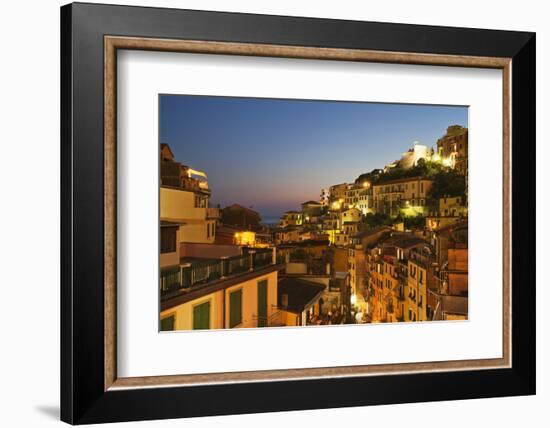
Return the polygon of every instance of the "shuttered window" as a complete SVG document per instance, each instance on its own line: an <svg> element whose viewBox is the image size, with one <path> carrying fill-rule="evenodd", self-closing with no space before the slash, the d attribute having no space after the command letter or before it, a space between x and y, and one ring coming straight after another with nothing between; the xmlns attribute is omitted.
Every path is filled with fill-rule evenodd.
<svg viewBox="0 0 550 428"><path fill-rule="evenodd" d="M238 290L230 293L230 316L229 327L232 328L242 323L242 290Z"/></svg>
<svg viewBox="0 0 550 428"><path fill-rule="evenodd" d="M175 252L177 243L176 242L177 230L179 229L176 227L161 227L160 229L161 239L160 252L164 254L164 253L168 253Z"/></svg>
<svg viewBox="0 0 550 428"><path fill-rule="evenodd" d="M202 304L198 305L193 308L193 329L197 330L200 329L210 329L210 301Z"/></svg>
<svg viewBox="0 0 550 428"><path fill-rule="evenodd" d="M160 324L160 330L163 331L173 331L174 329L175 321L175 317L176 316L172 315L161 319Z"/></svg>
<svg viewBox="0 0 550 428"><path fill-rule="evenodd" d="M258 281L258 305L257 309L258 313L258 327L268 327L267 312L267 284L268 284L267 280Z"/></svg>

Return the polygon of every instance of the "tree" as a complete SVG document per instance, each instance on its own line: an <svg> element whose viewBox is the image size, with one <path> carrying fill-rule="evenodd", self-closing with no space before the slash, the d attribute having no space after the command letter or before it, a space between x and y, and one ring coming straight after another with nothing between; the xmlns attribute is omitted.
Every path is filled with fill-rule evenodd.
<svg viewBox="0 0 550 428"><path fill-rule="evenodd" d="M418 216L405 216L403 220L405 229L410 230L418 229L424 227L425 225L425 219L426 218L421 215L416 215Z"/></svg>
<svg viewBox="0 0 550 428"><path fill-rule="evenodd" d="M379 227L379 226L391 224L392 221L390 217L387 215L379 213L367 213L365 217L365 223L371 228Z"/></svg>
<svg viewBox="0 0 550 428"><path fill-rule="evenodd" d="M437 200L444 197L451 196L456 196L465 197L466 191L466 183L465 176L452 170L447 171L443 171L433 176L433 183L428 196L432 199Z"/></svg>

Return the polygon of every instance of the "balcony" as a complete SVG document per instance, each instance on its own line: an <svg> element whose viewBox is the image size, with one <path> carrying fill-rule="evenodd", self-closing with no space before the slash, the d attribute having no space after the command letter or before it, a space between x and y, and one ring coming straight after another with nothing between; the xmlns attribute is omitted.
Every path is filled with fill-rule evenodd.
<svg viewBox="0 0 550 428"><path fill-rule="evenodd" d="M181 291L193 290L221 279L230 278L249 272L261 269L272 264L272 249L264 249L250 251L246 254L216 259L193 260L182 264L177 268L164 271L161 271L160 285L161 297L169 297Z"/></svg>
<svg viewBox="0 0 550 428"><path fill-rule="evenodd" d="M210 208L206 208L206 218L209 219L218 219L221 217L220 210L219 208L212 208L208 207Z"/></svg>
<svg viewBox="0 0 550 428"><path fill-rule="evenodd" d="M161 185L164 186L197 193L205 193L209 194L210 190L207 181L201 180L181 174L181 164L174 162L161 162Z"/></svg>

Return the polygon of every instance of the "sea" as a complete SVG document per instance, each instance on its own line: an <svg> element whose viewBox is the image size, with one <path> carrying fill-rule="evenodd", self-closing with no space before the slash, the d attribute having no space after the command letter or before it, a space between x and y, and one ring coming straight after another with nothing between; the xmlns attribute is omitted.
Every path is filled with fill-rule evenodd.
<svg viewBox="0 0 550 428"><path fill-rule="evenodd" d="M267 226L275 226L279 223L280 219L280 217L278 216L262 216L261 224L263 224Z"/></svg>

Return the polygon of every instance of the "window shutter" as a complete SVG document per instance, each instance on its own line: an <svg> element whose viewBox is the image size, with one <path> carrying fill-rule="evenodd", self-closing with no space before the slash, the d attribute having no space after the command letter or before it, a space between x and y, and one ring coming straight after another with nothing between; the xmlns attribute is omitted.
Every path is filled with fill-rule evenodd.
<svg viewBox="0 0 550 428"><path fill-rule="evenodd" d="M174 331L175 317L176 316L172 315L171 316L161 319L160 324L160 330L163 331Z"/></svg>
<svg viewBox="0 0 550 428"><path fill-rule="evenodd" d="M230 329L242 323L242 290L237 290L237 291L230 293Z"/></svg>
<svg viewBox="0 0 550 428"><path fill-rule="evenodd" d="M210 302L206 302L193 308L193 329L210 329Z"/></svg>

